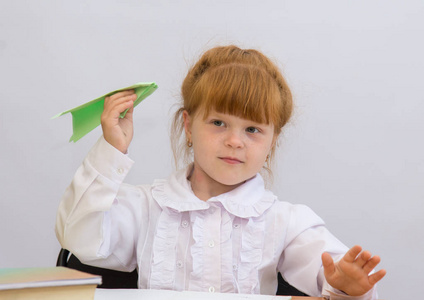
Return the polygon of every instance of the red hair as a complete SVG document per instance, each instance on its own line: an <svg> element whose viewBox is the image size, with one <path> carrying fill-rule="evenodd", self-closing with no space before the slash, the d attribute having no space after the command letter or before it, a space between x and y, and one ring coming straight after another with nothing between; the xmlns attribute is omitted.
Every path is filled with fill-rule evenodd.
<svg viewBox="0 0 424 300"><path fill-rule="evenodd" d="M211 110L223 113L230 114L259 123L274 124L276 137L280 133L282 128L290 118L293 108L292 94L286 82L277 66L261 52L251 49L246 50L230 45L231 46L215 47L205 52L198 61L189 71L182 85L182 95L183 103L175 115L172 129L174 157L177 162L180 152L184 152L186 158L188 157L184 142L181 138L183 130L182 112L186 110L192 117L201 110L206 118ZM181 144L178 150L178 140ZM271 154L274 155L274 147Z"/></svg>

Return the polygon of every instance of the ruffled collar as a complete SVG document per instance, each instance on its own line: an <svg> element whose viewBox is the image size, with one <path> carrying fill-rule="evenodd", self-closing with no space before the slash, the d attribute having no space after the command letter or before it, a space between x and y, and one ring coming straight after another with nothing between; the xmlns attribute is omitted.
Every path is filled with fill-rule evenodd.
<svg viewBox="0 0 424 300"><path fill-rule="evenodd" d="M230 192L222 194L216 197L211 198L207 201L203 201L196 197L191 188L190 182L186 178L192 169L192 165L186 169L175 172L168 179L156 180L153 184L152 193L154 198L162 208L167 207L175 210L179 212L205 210L209 208L213 202L220 202L228 212L238 217L243 218L257 217L263 214L276 200L276 196L271 192L264 188L264 182L262 176L258 174Z"/></svg>

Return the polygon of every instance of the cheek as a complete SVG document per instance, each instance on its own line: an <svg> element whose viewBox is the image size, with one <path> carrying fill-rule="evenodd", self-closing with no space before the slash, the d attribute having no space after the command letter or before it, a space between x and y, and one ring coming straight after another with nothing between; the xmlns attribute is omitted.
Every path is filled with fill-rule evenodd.
<svg viewBox="0 0 424 300"><path fill-rule="evenodd" d="M200 137L197 135L193 134L192 136L193 148L193 152L195 156L200 157L206 155L209 151L211 147L211 141L208 141L207 139Z"/></svg>
<svg viewBox="0 0 424 300"><path fill-rule="evenodd" d="M257 139L249 144L249 147L259 155L262 153L265 155L263 156L267 156L272 149L273 142L273 138L263 137L261 139Z"/></svg>
<svg viewBox="0 0 424 300"><path fill-rule="evenodd" d="M270 154L272 149L271 144L270 144L263 147L258 147L257 154L258 160L262 161L261 162L261 164L265 163L265 162Z"/></svg>

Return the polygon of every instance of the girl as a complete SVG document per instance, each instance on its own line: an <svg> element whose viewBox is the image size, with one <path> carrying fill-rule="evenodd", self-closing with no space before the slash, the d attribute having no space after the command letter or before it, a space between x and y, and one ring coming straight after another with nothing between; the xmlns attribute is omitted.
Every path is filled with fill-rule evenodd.
<svg viewBox="0 0 424 300"><path fill-rule="evenodd" d="M133 162L126 154L133 136L133 102L136 98L133 91L120 92L106 99L101 120L103 135L85 159L65 193L57 214L56 233L61 245L72 252L84 263L128 272L138 267L140 288L184 290L237 293L275 294L277 287L277 272L298 289L312 296L326 295L334 299L354 297L358 299L374 299L376 295L375 285L385 274L384 269L372 274L380 259L357 246L349 250L326 230L323 221L307 207L279 201L273 193L265 189L260 171L270 167L280 131L292 114L292 98L290 90L278 69L266 56L256 50L243 50L233 46L214 48L206 52L187 74L182 86L183 102L174 119L173 147L176 157L182 150L191 161L185 168L164 179L156 180L150 185L131 186L122 183ZM119 118L120 112L130 109L123 119Z"/></svg>

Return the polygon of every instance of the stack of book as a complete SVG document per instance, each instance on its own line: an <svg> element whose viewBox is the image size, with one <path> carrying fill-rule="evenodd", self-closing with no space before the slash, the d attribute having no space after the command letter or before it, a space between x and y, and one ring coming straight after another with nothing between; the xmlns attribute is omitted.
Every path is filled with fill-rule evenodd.
<svg viewBox="0 0 424 300"><path fill-rule="evenodd" d="M102 281L100 276L94 275L63 267L53 267L49 268L18 268L0 269L0 300L7 299L21 299L48 300L52 299L69 300L90 300L94 299L95 289Z"/></svg>

